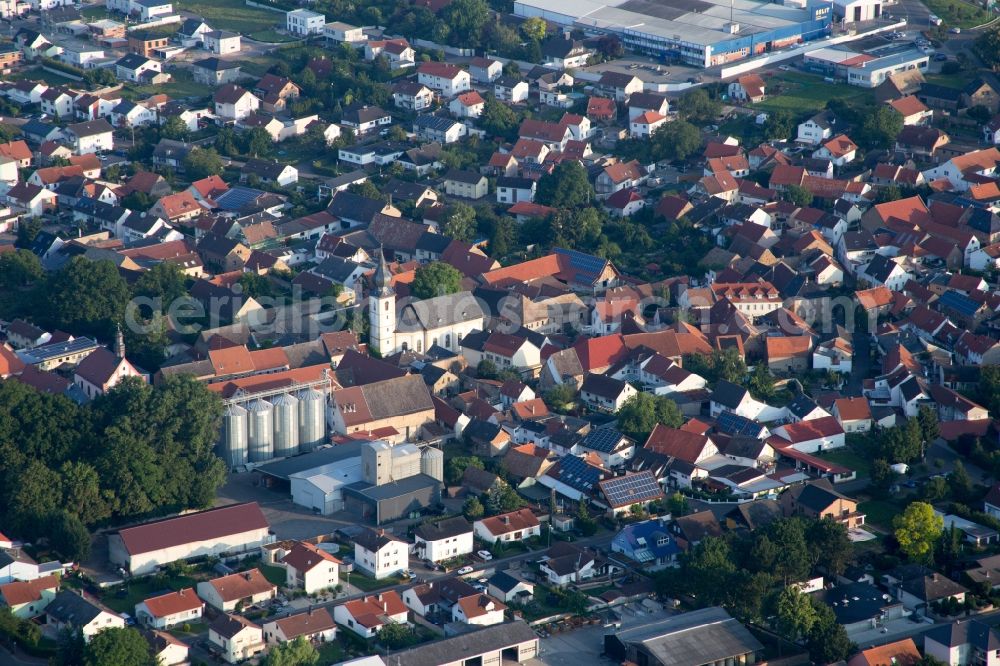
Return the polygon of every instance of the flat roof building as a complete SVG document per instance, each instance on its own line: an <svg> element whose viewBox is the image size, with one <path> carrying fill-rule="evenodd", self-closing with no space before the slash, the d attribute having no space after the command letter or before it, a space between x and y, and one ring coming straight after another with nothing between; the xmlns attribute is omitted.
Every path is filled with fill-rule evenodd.
<svg viewBox="0 0 1000 666"><path fill-rule="evenodd" d="M706 67L720 65L829 35L831 22L830 4L809 0L804 8L748 0L616 0L515 0L514 15L522 17L539 17L557 24L576 27L586 31L618 35L627 47L653 55L673 57L689 63Z"/></svg>

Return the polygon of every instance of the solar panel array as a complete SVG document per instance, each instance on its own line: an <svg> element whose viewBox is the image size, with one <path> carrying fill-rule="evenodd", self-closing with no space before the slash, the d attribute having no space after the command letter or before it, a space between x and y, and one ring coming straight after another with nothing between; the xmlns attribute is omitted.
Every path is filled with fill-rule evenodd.
<svg viewBox="0 0 1000 666"><path fill-rule="evenodd" d="M605 480L601 482L600 486L608 500L613 506L623 506L657 499L663 496L663 491L656 479L651 472L642 472Z"/></svg>
<svg viewBox="0 0 1000 666"><path fill-rule="evenodd" d="M719 430L732 435L752 437L758 437L763 427L758 423L745 417L726 411L719 414L716 424Z"/></svg>
<svg viewBox="0 0 1000 666"><path fill-rule="evenodd" d="M582 492L590 492L601 479L601 472L581 459L571 455L566 455L560 461L559 480L573 488Z"/></svg>
<svg viewBox="0 0 1000 666"><path fill-rule="evenodd" d="M68 341L55 343L39 346L27 351L26 354L30 356L37 361L43 361L54 358L96 347L97 343L93 340L85 337L81 337Z"/></svg>
<svg viewBox="0 0 1000 666"><path fill-rule="evenodd" d="M969 317L973 316L980 306L977 302L961 293L956 291L947 291L939 297L939 305L953 309L962 315Z"/></svg>
<svg viewBox="0 0 1000 666"><path fill-rule="evenodd" d="M216 198L216 202L221 209L228 210L239 210L252 202L257 198L266 193L261 190L239 186L230 189Z"/></svg>
<svg viewBox="0 0 1000 666"><path fill-rule="evenodd" d="M605 453L610 453L614 451L618 443L623 437L622 433L612 428L602 428L590 432L582 441L581 444L585 448Z"/></svg>
<svg viewBox="0 0 1000 666"><path fill-rule="evenodd" d="M568 249L556 248L554 252L568 257L573 268L580 274L589 278L593 278L599 275L604 269L606 265L606 260L595 256Z"/></svg>

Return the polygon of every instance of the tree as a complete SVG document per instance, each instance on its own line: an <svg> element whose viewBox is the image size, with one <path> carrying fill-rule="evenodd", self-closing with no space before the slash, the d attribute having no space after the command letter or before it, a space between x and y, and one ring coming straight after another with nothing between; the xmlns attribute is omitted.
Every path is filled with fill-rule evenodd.
<svg viewBox="0 0 1000 666"><path fill-rule="evenodd" d="M902 551L909 559L922 564L930 564L933 558L934 546L941 536L943 528L943 519L934 513L933 507L929 504L920 501L909 504L902 514L895 517L893 521L894 535Z"/></svg>
<svg viewBox="0 0 1000 666"><path fill-rule="evenodd" d="M509 106L499 101L494 96L487 96L484 101L483 111L480 117L479 124L487 133L503 137L511 140L519 125L518 114Z"/></svg>
<svg viewBox="0 0 1000 666"><path fill-rule="evenodd" d="M968 501L972 495L973 485L972 481L961 460L956 460L952 471L948 476L948 482L952 495L957 502L964 503Z"/></svg>
<svg viewBox="0 0 1000 666"><path fill-rule="evenodd" d="M293 640L270 647L263 662L263 666L315 666L319 661L320 655L314 646L303 637L299 636Z"/></svg>
<svg viewBox="0 0 1000 666"><path fill-rule="evenodd" d="M253 157L266 157L270 155L273 149L274 141L270 134L262 128L255 127L241 135L243 148L244 153Z"/></svg>
<svg viewBox="0 0 1000 666"><path fill-rule="evenodd" d="M38 256L28 250L18 248L18 250L0 255L0 290L7 291L29 286L33 284L43 277L44 271Z"/></svg>
<svg viewBox="0 0 1000 666"><path fill-rule="evenodd" d="M424 299L442 295L452 294L460 291L462 277L458 270L449 264L442 262L433 262L421 266L416 270L413 282L411 286L411 293L415 298Z"/></svg>
<svg viewBox="0 0 1000 666"><path fill-rule="evenodd" d="M767 119L764 124L764 131L765 137L769 140L786 140L790 138L796 127L794 118L788 110L782 109L778 109L768 113Z"/></svg>
<svg viewBox="0 0 1000 666"><path fill-rule="evenodd" d="M853 557L853 548L845 526L831 517L827 516L822 519L809 524L806 534L808 545L812 552L812 556L817 565L826 569L829 573L837 575L842 574Z"/></svg>
<svg viewBox="0 0 1000 666"><path fill-rule="evenodd" d="M470 520L476 520L483 517L485 514L485 508L478 497L474 496L470 497L464 502L462 511L466 518Z"/></svg>
<svg viewBox="0 0 1000 666"><path fill-rule="evenodd" d="M171 262L164 261L141 273L133 286L133 295L154 299L159 299L163 309L167 310L172 302L187 295L186 278L178 264Z"/></svg>
<svg viewBox="0 0 1000 666"><path fill-rule="evenodd" d="M157 662L147 642L135 628L130 627L118 628L113 627L104 629L94 635L83 651L84 666L156 666Z"/></svg>
<svg viewBox="0 0 1000 666"><path fill-rule="evenodd" d="M658 160L685 160L697 153L701 146L701 135L697 127L689 122L678 120L661 125L650 138L654 158Z"/></svg>
<svg viewBox="0 0 1000 666"><path fill-rule="evenodd" d="M499 371L495 363L487 357L486 359L482 359L476 368L476 377L483 379L496 379Z"/></svg>
<svg viewBox="0 0 1000 666"><path fill-rule="evenodd" d="M785 193L787 200L799 207L806 207L811 205L814 197L811 191L801 186L792 184L785 187Z"/></svg>
<svg viewBox="0 0 1000 666"><path fill-rule="evenodd" d="M775 545L775 555L773 564L767 568L776 576L782 580L786 586L804 579L814 565L812 555L807 544L804 521L799 518L785 518L773 522L766 526L764 533Z"/></svg>
<svg viewBox="0 0 1000 666"><path fill-rule="evenodd" d="M721 111L721 103L716 99L712 98L704 88L699 87L682 95L677 102L676 109L682 118L698 123L711 121L717 118Z"/></svg>
<svg viewBox="0 0 1000 666"><path fill-rule="evenodd" d="M106 493L102 490L100 477L96 469L90 463L76 460L70 460L63 463L58 472L62 478L63 496L63 506L72 507L81 521L86 525L93 525L110 517L110 508L107 502Z"/></svg>
<svg viewBox="0 0 1000 666"><path fill-rule="evenodd" d="M748 384L748 388L755 398L766 402L775 396L775 391L774 386L775 378L770 372L765 362L758 362L750 376Z"/></svg>
<svg viewBox="0 0 1000 666"><path fill-rule="evenodd" d="M562 383L556 385L544 394L544 402L552 409L558 411L567 411L575 404L576 391L570 383Z"/></svg>
<svg viewBox="0 0 1000 666"><path fill-rule="evenodd" d="M626 400L616 414L619 430L631 438L642 441L649 435L657 424L661 423L667 427L676 428L683 424L683 416L674 401L662 396L657 396L643 392L638 392Z"/></svg>
<svg viewBox="0 0 1000 666"><path fill-rule="evenodd" d="M478 44L480 34L489 17L489 8L484 0L455 0L441 11L442 22L450 28L449 34L456 36L451 41L452 45L465 47L474 46Z"/></svg>
<svg viewBox="0 0 1000 666"><path fill-rule="evenodd" d="M473 240L476 230L476 214L475 209L468 205L463 203L456 203L451 208L448 215L444 220L442 224L441 233L445 236L461 241L467 242Z"/></svg>
<svg viewBox="0 0 1000 666"><path fill-rule="evenodd" d="M584 537L593 536L597 530L597 524L590 514L585 496L579 501L575 522L577 528Z"/></svg>
<svg viewBox="0 0 1000 666"><path fill-rule="evenodd" d="M967 117L968 117L980 124L984 124L988 122L993 115L989 108L983 105L975 105L967 110Z"/></svg>
<svg viewBox="0 0 1000 666"><path fill-rule="evenodd" d="M731 597L731 581L738 576L729 545L724 538L717 537L706 537L681 558L681 571L680 580L684 590L696 597L701 606L727 604Z"/></svg>
<svg viewBox="0 0 1000 666"><path fill-rule="evenodd" d="M270 282L267 277L254 272L243 272L237 282L246 296L252 298L269 297L272 293L272 287Z"/></svg>
<svg viewBox="0 0 1000 666"><path fill-rule="evenodd" d="M845 660L853 650L853 645L843 625L838 623L832 609L826 605L814 600L813 604L816 614L816 619L807 637L807 645L812 661L818 664L829 664Z"/></svg>
<svg viewBox="0 0 1000 666"><path fill-rule="evenodd" d="M510 512L515 510L523 506L524 502L516 492L507 482L499 478L487 492L485 506L488 513L492 515Z"/></svg>
<svg viewBox="0 0 1000 666"><path fill-rule="evenodd" d="M19 221L17 230L16 247L25 249L30 248L35 239L42 229L42 223L40 219L32 217L33 218L23 219Z"/></svg>
<svg viewBox="0 0 1000 666"><path fill-rule="evenodd" d="M48 320L60 328L84 334L95 335L104 339L111 339L116 323L122 320L130 295L128 285L111 260L90 261L81 256L75 256L61 270L50 274L45 290Z"/></svg>
<svg viewBox="0 0 1000 666"><path fill-rule="evenodd" d="M489 242L489 253L494 257L503 257L507 255L514 249L517 239L517 224L515 220L505 215L497 219L493 227Z"/></svg>
<svg viewBox="0 0 1000 666"><path fill-rule="evenodd" d="M77 516L67 511L61 511L53 518L48 529L50 543L55 550L67 560L77 562L84 560L90 555L91 541L90 533Z"/></svg>
<svg viewBox="0 0 1000 666"><path fill-rule="evenodd" d="M789 640L796 641L808 635L817 620L817 612L810 598L802 593L795 587L785 587L778 595L775 606L776 612L776 622L778 631Z"/></svg>
<svg viewBox="0 0 1000 666"><path fill-rule="evenodd" d="M223 171L224 167L222 159L215 148L196 148L189 151L183 162L186 175L193 180L199 180L214 175L220 175Z"/></svg>
<svg viewBox="0 0 1000 666"><path fill-rule="evenodd" d="M887 460L883 458L877 458L872 462L871 477L871 481L873 488L883 493L891 486L896 477L896 473L891 467Z"/></svg>
<svg viewBox="0 0 1000 666"><path fill-rule="evenodd" d="M668 499L668 506L672 517L676 519L676 518L687 514L689 507L687 500L679 491L675 491Z"/></svg>
<svg viewBox="0 0 1000 666"><path fill-rule="evenodd" d="M190 132L185 122L178 116L170 116L165 123L161 124L160 131L161 137L174 140L183 140L187 138Z"/></svg>
<svg viewBox="0 0 1000 666"><path fill-rule="evenodd" d="M986 32L977 37L974 43L974 49L976 53L986 66L996 70L1000 67L1000 29L994 29Z"/></svg>
<svg viewBox="0 0 1000 666"><path fill-rule="evenodd" d="M545 174L539 179L536 192L536 201L541 204L557 208L572 208L586 205L593 199L594 193L585 169L580 163L574 160L568 160L559 163L550 174Z"/></svg>
<svg viewBox="0 0 1000 666"><path fill-rule="evenodd" d="M877 190L875 203L879 204L892 202L903 198L903 193L900 187L895 184L890 184L890 185L882 187Z"/></svg>
<svg viewBox="0 0 1000 666"><path fill-rule="evenodd" d="M937 502L943 499L948 495L949 489L949 482L945 477L938 476L927 479L923 489L923 499L930 503Z"/></svg>
<svg viewBox="0 0 1000 666"><path fill-rule="evenodd" d="M521 26L521 31L524 36L530 40L541 41L545 38L547 30L547 25L544 19L537 17L530 17Z"/></svg>
<svg viewBox="0 0 1000 666"><path fill-rule="evenodd" d="M882 148L890 148L903 127L903 116L887 105L877 105L868 115L863 122L861 136L863 141L875 147Z"/></svg>
<svg viewBox="0 0 1000 666"><path fill-rule="evenodd" d="M930 407L926 405L921 405L918 410L918 415L917 419L921 432L923 442L930 443L937 439L939 432L938 417Z"/></svg>
<svg viewBox="0 0 1000 666"><path fill-rule="evenodd" d="M456 485L460 483L464 473L467 468L471 467L479 469L484 469L483 461L480 458L472 456L457 456L449 460L446 466L445 475L447 483L451 485Z"/></svg>

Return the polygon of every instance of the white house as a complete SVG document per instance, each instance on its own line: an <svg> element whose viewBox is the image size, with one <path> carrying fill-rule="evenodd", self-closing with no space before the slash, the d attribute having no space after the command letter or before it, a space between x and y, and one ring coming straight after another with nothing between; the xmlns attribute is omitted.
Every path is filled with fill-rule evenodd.
<svg viewBox="0 0 1000 666"><path fill-rule="evenodd" d="M286 30L292 34L300 36L307 36L317 34L323 34L326 26L326 19L323 14L305 9L296 9L286 13Z"/></svg>
<svg viewBox="0 0 1000 666"><path fill-rule="evenodd" d="M498 203L503 204L512 205L523 201L532 202L534 198L537 184L537 181L529 178L510 176L501 176L496 181L496 199Z"/></svg>
<svg viewBox="0 0 1000 666"><path fill-rule="evenodd" d="M439 92L445 97L452 97L471 89L471 76L467 71L453 64L433 61L422 63L417 70L419 83Z"/></svg>
<svg viewBox="0 0 1000 666"><path fill-rule="evenodd" d="M332 22L325 24L323 32L325 38L330 41L335 41L341 43L359 43L364 41L364 32L363 28L354 26L343 22Z"/></svg>
<svg viewBox="0 0 1000 666"><path fill-rule="evenodd" d="M647 111L630 120L630 136L633 138L648 138L666 122L666 117L663 115L654 111Z"/></svg>
<svg viewBox="0 0 1000 666"><path fill-rule="evenodd" d="M424 523L417 526L414 532L413 554L419 558L433 562L439 562L472 553L474 548L473 527L462 515L434 522Z"/></svg>
<svg viewBox="0 0 1000 666"><path fill-rule="evenodd" d="M504 619L505 605L497 600L485 594L472 595L458 599L452 609L452 621L477 626L488 626L502 623Z"/></svg>
<svg viewBox="0 0 1000 666"><path fill-rule="evenodd" d="M530 509L524 508L519 510L478 520L473 525L476 537L493 544L498 541L507 542L522 541L540 535L540 524L538 519Z"/></svg>
<svg viewBox="0 0 1000 666"><path fill-rule="evenodd" d="M235 573L206 581L202 581L197 584L197 594L209 605L219 610L226 612L234 611L241 603L248 605L261 603L274 598L277 590L276 586L268 581L257 568Z"/></svg>
<svg viewBox="0 0 1000 666"><path fill-rule="evenodd" d="M64 590L58 593L45 609L46 624L55 631L68 631L80 634L85 642L89 642L99 631L109 628L125 628L125 619L96 602L87 598L77 591Z"/></svg>
<svg viewBox="0 0 1000 666"><path fill-rule="evenodd" d="M139 82L143 73L148 71L155 72L162 72L162 62L134 53L130 53L119 59L115 64L116 77L120 80L135 82Z"/></svg>
<svg viewBox="0 0 1000 666"><path fill-rule="evenodd" d="M358 599L334 607L334 618L337 624L344 626L365 639L374 637L383 626L389 623L406 624L408 620L408 610L398 593L394 590Z"/></svg>
<svg viewBox="0 0 1000 666"><path fill-rule="evenodd" d="M215 113L220 119L231 121L244 119L260 107L260 99L245 89L235 84L225 84L216 91L213 98Z"/></svg>
<svg viewBox="0 0 1000 666"><path fill-rule="evenodd" d="M858 146L848 137L844 134L840 134L822 143L820 148L813 152L813 157L819 159L829 159L836 166L841 167L851 162L856 158Z"/></svg>
<svg viewBox="0 0 1000 666"><path fill-rule="evenodd" d="M339 573L340 561L332 555L311 544L298 541L285 556L280 559L280 563L286 567L286 586L290 588L302 588L307 595L334 588L339 584Z"/></svg>
<svg viewBox="0 0 1000 666"><path fill-rule="evenodd" d="M594 408L609 412L617 412L627 399L638 392L630 383L607 376L593 373L588 373L584 378L581 388L580 397L583 402Z"/></svg>
<svg viewBox="0 0 1000 666"><path fill-rule="evenodd" d="M228 663L235 664L249 659L265 650L266 646L264 641L262 628L254 623L240 616L222 613L211 624L209 630L209 641L220 649L223 659Z"/></svg>
<svg viewBox="0 0 1000 666"><path fill-rule="evenodd" d="M797 134L796 141L802 143L813 145L818 145L824 141L832 137L836 120L832 113L828 111L824 111L799 124L797 130Z"/></svg>
<svg viewBox="0 0 1000 666"><path fill-rule="evenodd" d="M355 537L355 566L377 579L383 578L406 571L409 567L408 554L408 543L382 530L365 529L362 533Z"/></svg>
<svg viewBox="0 0 1000 666"><path fill-rule="evenodd" d="M103 118L69 125L64 130L75 154L81 155L113 150L113 128L108 121Z"/></svg>
<svg viewBox="0 0 1000 666"><path fill-rule="evenodd" d="M773 433L787 441L792 448L804 453L816 453L835 448L839 448L845 446L845 432L839 421L832 416L781 425L774 429Z"/></svg>
<svg viewBox="0 0 1000 666"><path fill-rule="evenodd" d="M135 605L135 617L140 624L157 629L165 629L188 622L194 622L201 618L204 611L205 603L196 593L191 587L149 598Z"/></svg>
<svg viewBox="0 0 1000 666"><path fill-rule="evenodd" d="M241 52L241 35L237 33L219 30L206 32L203 37L203 41L205 49L217 55L224 55Z"/></svg>

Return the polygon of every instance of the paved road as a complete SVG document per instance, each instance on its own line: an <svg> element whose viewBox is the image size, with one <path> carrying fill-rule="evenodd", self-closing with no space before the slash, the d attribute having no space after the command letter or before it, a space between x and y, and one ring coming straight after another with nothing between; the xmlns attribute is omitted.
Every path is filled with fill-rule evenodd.
<svg viewBox="0 0 1000 666"><path fill-rule="evenodd" d="M15 653L10 651L6 646L0 645L0 664L6 665L25 666L43 666L49 663L47 660L30 656L18 649Z"/></svg>

